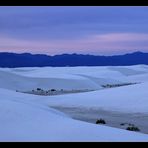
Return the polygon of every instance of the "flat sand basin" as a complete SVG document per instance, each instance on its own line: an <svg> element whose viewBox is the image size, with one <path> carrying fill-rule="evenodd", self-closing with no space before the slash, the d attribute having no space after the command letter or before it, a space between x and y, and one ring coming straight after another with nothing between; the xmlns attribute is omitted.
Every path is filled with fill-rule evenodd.
<svg viewBox="0 0 148 148"><path fill-rule="evenodd" d="M140 129L140 132L143 133L148 134L148 114L140 113L125 113L114 111L106 111L101 109L85 108L72 107L50 106L51 107L58 110L63 112L65 113L74 119L75 119L88 122L91 123L96 123L96 120L101 118L105 120L106 124L104 125L108 126L113 127L124 129L125 129L130 125L128 124L133 124ZM123 124L125 125L120 125Z"/></svg>

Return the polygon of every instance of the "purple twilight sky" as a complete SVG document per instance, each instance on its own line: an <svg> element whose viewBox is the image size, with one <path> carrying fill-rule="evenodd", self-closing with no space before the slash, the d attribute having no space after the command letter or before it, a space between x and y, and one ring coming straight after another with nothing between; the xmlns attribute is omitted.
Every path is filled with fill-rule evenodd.
<svg viewBox="0 0 148 148"><path fill-rule="evenodd" d="M122 54L137 51L141 51L148 52L148 6L139 6L135 7L125 6L105 6L58 6L40 6L36 7L30 6L31 7L19 6L14 7L10 6L0 6L0 52L16 52L20 53L25 52L47 54L52 55L66 53L77 53L86 54L103 55L107 55Z"/></svg>

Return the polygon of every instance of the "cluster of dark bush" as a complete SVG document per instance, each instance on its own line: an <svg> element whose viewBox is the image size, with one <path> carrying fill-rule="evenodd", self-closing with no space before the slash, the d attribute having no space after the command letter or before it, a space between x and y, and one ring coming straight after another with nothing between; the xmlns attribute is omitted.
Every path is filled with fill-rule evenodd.
<svg viewBox="0 0 148 148"><path fill-rule="evenodd" d="M140 131L140 129L138 127L134 126L130 126L126 128L126 130L133 131Z"/></svg>
<svg viewBox="0 0 148 148"><path fill-rule="evenodd" d="M127 126L126 130L133 131L140 131L140 129L133 124L127 123L122 123L119 125L123 126L127 124L128 124L128 128ZM105 120L101 118L96 120L96 124L106 124Z"/></svg>
<svg viewBox="0 0 148 148"><path fill-rule="evenodd" d="M32 90L33 95L35 92L35 94L46 95L53 93L51 92L56 92L58 90L54 89L44 90L40 88L35 89L37 90Z"/></svg>
<svg viewBox="0 0 148 148"><path fill-rule="evenodd" d="M128 85L132 85L137 83L124 83L122 84L110 84L102 85L102 87L107 88L118 87Z"/></svg>
<svg viewBox="0 0 148 148"><path fill-rule="evenodd" d="M39 88L35 89L38 91L45 91L43 89ZM45 92L51 91L54 92L52 91L56 91L56 89L51 89ZM31 90L34 91L36 90Z"/></svg>
<svg viewBox="0 0 148 148"><path fill-rule="evenodd" d="M140 131L140 129L133 124L127 123L123 123L119 124L122 126L127 125L129 126L125 129L127 130L134 131Z"/></svg>

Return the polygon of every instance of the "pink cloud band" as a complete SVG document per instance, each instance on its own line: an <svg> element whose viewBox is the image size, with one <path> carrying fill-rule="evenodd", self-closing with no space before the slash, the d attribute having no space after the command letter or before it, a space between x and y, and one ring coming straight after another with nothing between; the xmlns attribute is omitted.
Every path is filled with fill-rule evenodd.
<svg viewBox="0 0 148 148"><path fill-rule="evenodd" d="M120 53L124 52L133 51L136 49L141 49L145 51L148 50L148 34L134 33L113 33L111 34L92 35L78 40L77 39L73 40L54 40L38 41L40 40L34 41L17 39L8 37L0 37L0 51L21 52L42 53L51 54L51 55L55 54L66 53L81 53L88 54L86 53L93 54L98 54L100 53L105 54Z"/></svg>

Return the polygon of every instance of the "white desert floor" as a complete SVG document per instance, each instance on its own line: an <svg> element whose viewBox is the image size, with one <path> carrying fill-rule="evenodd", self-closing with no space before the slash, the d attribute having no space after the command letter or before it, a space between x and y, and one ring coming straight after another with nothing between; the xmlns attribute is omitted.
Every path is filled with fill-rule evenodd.
<svg viewBox="0 0 148 148"><path fill-rule="evenodd" d="M134 66L120 66L112 67L114 66L96 67L48 67L40 68L36 67L32 68L0 68L0 141L148 141L148 134L143 134L148 132L148 127L146 123L148 123L148 65L136 65ZM26 94L15 91L29 91L37 88L50 89L81 90L87 89L95 91L74 94L70 94L51 96L39 96L31 94ZM142 133L128 131L119 126L124 122L133 123L140 128ZM122 83L139 83L133 85L104 89L103 89L101 85L112 84L120 84ZM107 122L106 126L93 124L100 117L105 119Z"/></svg>

